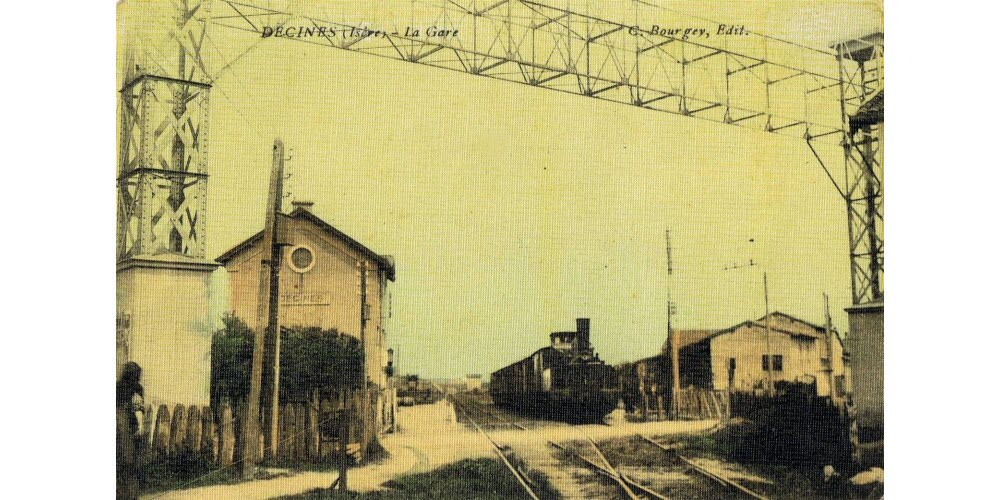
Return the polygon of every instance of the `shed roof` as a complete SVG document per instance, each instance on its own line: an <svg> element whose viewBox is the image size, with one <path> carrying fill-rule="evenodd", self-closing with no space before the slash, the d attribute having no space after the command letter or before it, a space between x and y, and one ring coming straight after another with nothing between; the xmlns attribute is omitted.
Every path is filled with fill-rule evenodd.
<svg viewBox="0 0 1000 500"><path fill-rule="evenodd" d="M674 329L673 331L678 334L681 348L701 341L713 335L716 332L720 329ZM669 352L670 347L669 338L664 341L662 348L662 352Z"/></svg>
<svg viewBox="0 0 1000 500"><path fill-rule="evenodd" d="M309 210L300 207L287 214L279 214L286 218L306 220L314 224L331 236L345 243L350 247L373 260L383 270L387 272L387 278L391 281L395 281L395 267L391 257L380 255L318 217ZM216 260L225 265L239 254L248 249L263 237L263 230L243 241L221 255Z"/></svg>
<svg viewBox="0 0 1000 500"><path fill-rule="evenodd" d="M682 349L688 346L699 343L718 336L733 332L743 327L769 328L770 331L795 336L819 339L824 337L826 328L779 311L770 312L770 318L784 318L786 322L776 324L772 322L769 326L765 321L766 316L753 320L748 320L724 329L712 330L679 330ZM669 344L665 342L663 348L664 353L669 351Z"/></svg>

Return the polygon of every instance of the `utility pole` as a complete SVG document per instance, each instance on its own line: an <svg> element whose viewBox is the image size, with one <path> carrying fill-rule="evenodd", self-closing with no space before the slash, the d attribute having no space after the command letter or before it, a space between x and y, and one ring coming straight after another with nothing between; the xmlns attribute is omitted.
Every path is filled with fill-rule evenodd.
<svg viewBox="0 0 1000 500"><path fill-rule="evenodd" d="M824 293L825 316L826 324L825 323L826 335L827 351L829 363L826 368L830 393L831 402L836 403L835 390L834 367L833 339L832 320L830 313L828 293Z"/></svg>
<svg viewBox="0 0 1000 500"><path fill-rule="evenodd" d="M364 403L359 406L358 410L361 414L362 429L361 434L361 456L366 456L369 443L369 433L372 429L374 423L370 417L368 382L368 363L370 362L368 354L367 331L369 308L367 300L367 282L368 264L364 261L359 261L360 269L360 332L362 351L362 395ZM343 482L346 486L346 474Z"/></svg>
<svg viewBox="0 0 1000 500"><path fill-rule="evenodd" d="M676 333L672 327L673 304L672 299L672 248L669 227L666 234L668 300L667 315L667 322L668 338L670 346L672 378L672 389L670 409L672 419L678 418L680 386L679 353L680 343Z"/></svg>
<svg viewBox="0 0 1000 500"><path fill-rule="evenodd" d="M770 339L771 335L769 297L767 274L766 269L763 272L763 283L764 303L765 313L764 317L765 339L765 352L762 358L762 364L765 372L767 383L767 391L768 395L773 395L774 390L773 379L774 357L772 357ZM759 265L751 258L747 264L737 264L735 263L731 266L723 267L723 271L734 270ZM748 241L752 244L756 241L752 238Z"/></svg>
<svg viewBox="0 0 1000 500"><path fill-rule="evenodd" d="M770 324L770 316L769 299L767 275L766 270L763 273L765 313L765 348L768 359L768 369L766 371L768 386L768 395L773 395L774 391L773 375L774 367L774 358L771 353L770 340L771 333Z"/></svg>
<svg viewBox="0 0 1000 500"><path fill-rule="evenodd" d="M279 296L280 286L279 273L281 265L282 246L287 244L286 236L282 230L283 225L279 217L281 213L284 194L284 147L280 139L275 141L272 176L277 175L276 197L272 203L269 199L268 214L273 220L264 223L271 228L270 251L262 254L262 258L269 259L269 284L267 300L267 321L265 333L265 351L263 367L263 387L264 459L273 459L276 454L278 443L280 356L281 335L279 321Z"/></svg>
<svg viewBox="0 0 1000 500"><path fill-rule="evenodd" d="M259 423L266 336L271 316L268 312L271 308L272 280L277 263L275 259L277 214L280 209L282 190L284 151L283 144L279 138L274 144L272 168L262 242L261 261L254 339L249 386L249 392L242 417L242 436L240 454L242 479L252 479L259 459L258 452L260 431ZM274 397L273 407L277 405L277 397ZM276 391L276 385L270 392ZM268 432L273 437L275 433Z"/></svg>

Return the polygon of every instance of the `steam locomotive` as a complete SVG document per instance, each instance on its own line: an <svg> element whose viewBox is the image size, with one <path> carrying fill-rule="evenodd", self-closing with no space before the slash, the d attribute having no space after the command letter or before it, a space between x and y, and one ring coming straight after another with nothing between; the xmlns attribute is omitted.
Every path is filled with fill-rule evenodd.
<svg viewBox="0 0 1000 500"><path fill-rule="evenodd" d="M516 412L574 423L585 423L598 422L616 407L620 396L616 370L611 366L605 364L594 351L590 343L590 323L588 318L578 318L576 331L550 333L551 345L538 350L530 356L493 372L490 381L490 394L496 405Z"/></svg>

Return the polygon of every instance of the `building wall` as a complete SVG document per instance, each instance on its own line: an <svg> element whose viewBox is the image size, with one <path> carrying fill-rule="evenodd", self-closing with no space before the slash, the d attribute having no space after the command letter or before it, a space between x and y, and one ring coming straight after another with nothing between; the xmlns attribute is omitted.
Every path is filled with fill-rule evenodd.
<svg viewBox="0 0 1000 500"><path fill-rule="evenodd" d="M822 359L829 357L826 340L822 338L813 339L772 331L768 334L763 326L744 325L731 332L710 339L713 389L724 390L729 387L729 368L730 358L735 358L736 364L733 380L733 389L747 391L757 388L766 388L768 377L762 366L762 355L782 355L782 371L771 371L773 381L792 381L809 382L816 379L818 396L830 396L830 390ZM834 363L834 375L844 374L842 354L838 355L839 342L835 342L834 357L841 360ZM771 328L783 327L780 321L773 320Z"/></svg>
<svg viewBox="0 0 1000 500"><path fill-rule="evenodd" d="M162 268L133 267L117 272L117 309L120 340L118 362L135 361L143 369L141 382L144 387L146 403L156 407L162 403L172 407L177 404L207 406L210 401L211 338L214 329L209 316L209 289L210 271L202 271Z"/></svg>
<svg viewBox="0 0 1000 500"><path fill-rule="evenodd" d="M682 347L679 353L680 388L699 387L703 388L714 387L713 377L712 354L710 340L706 340ZM669 354L663 357L669 360Z"/></svg>
<svg viewBox="0 0 1000 500"><path fill-rule="evenodd" d="M849 308L850 335L846 339L850 360L855 421L859 427L872 429L876 435L882 433L883 423L884 372L884 357L883 307L881 303L873 306L860 306Z"/></svg>
<svg viewBox="0 0 1000 500"><path fill-rule="evenodd" d="M279 321L282 326L316 326L325 329L333 328L340 332L362 340L364 344L367 378L384 388L388 386L384 369L388 361L385 346L384 318L387 312L384 302L386 287L386 277L373 260L306 220L289 218L288 245L283 249L279 279L279 294L280 298ZM234 312L253 327L255 322L261 257L261 248L258 242L234 257L227 265L231 280L231 305ZM305 273L297 272L289 263L289 255L298 244L312 248L316 263ZM363 269L366 274L366 301L368 305L367 319L362 333L362 314L361 273Z"/></svg>

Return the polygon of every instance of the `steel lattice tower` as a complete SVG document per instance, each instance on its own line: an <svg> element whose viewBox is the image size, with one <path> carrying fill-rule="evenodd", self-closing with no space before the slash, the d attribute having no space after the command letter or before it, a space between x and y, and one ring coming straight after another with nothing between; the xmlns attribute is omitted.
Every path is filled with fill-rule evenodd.
<svg viewBox="0 0 1000 500"><path fill-rule="evenodd" d="M202 0L179 0L174 3L177 11L170 34L176 51L176 67L154 67L127 47L128 64L124 85L120 92L120 140L118 176L118 261L123 261L165 254L201 259L205 257L205 216L208 173L206 144L210 87L201 57L201 45L205 35L205 24L196 17L202 6Z"/></svg>
<svg viewBox="0 0 1000 500"><path fill-rule="evenodd" d="M852 279L852 297L854 305L882 300L884 290L883 267L884 262L883 209L883 159L882 140L884 125L882 114L884 90L883 61L883 36L879 33L835 45L840 66L844 124L845 189L844 194L847 205Z"/></svg>

